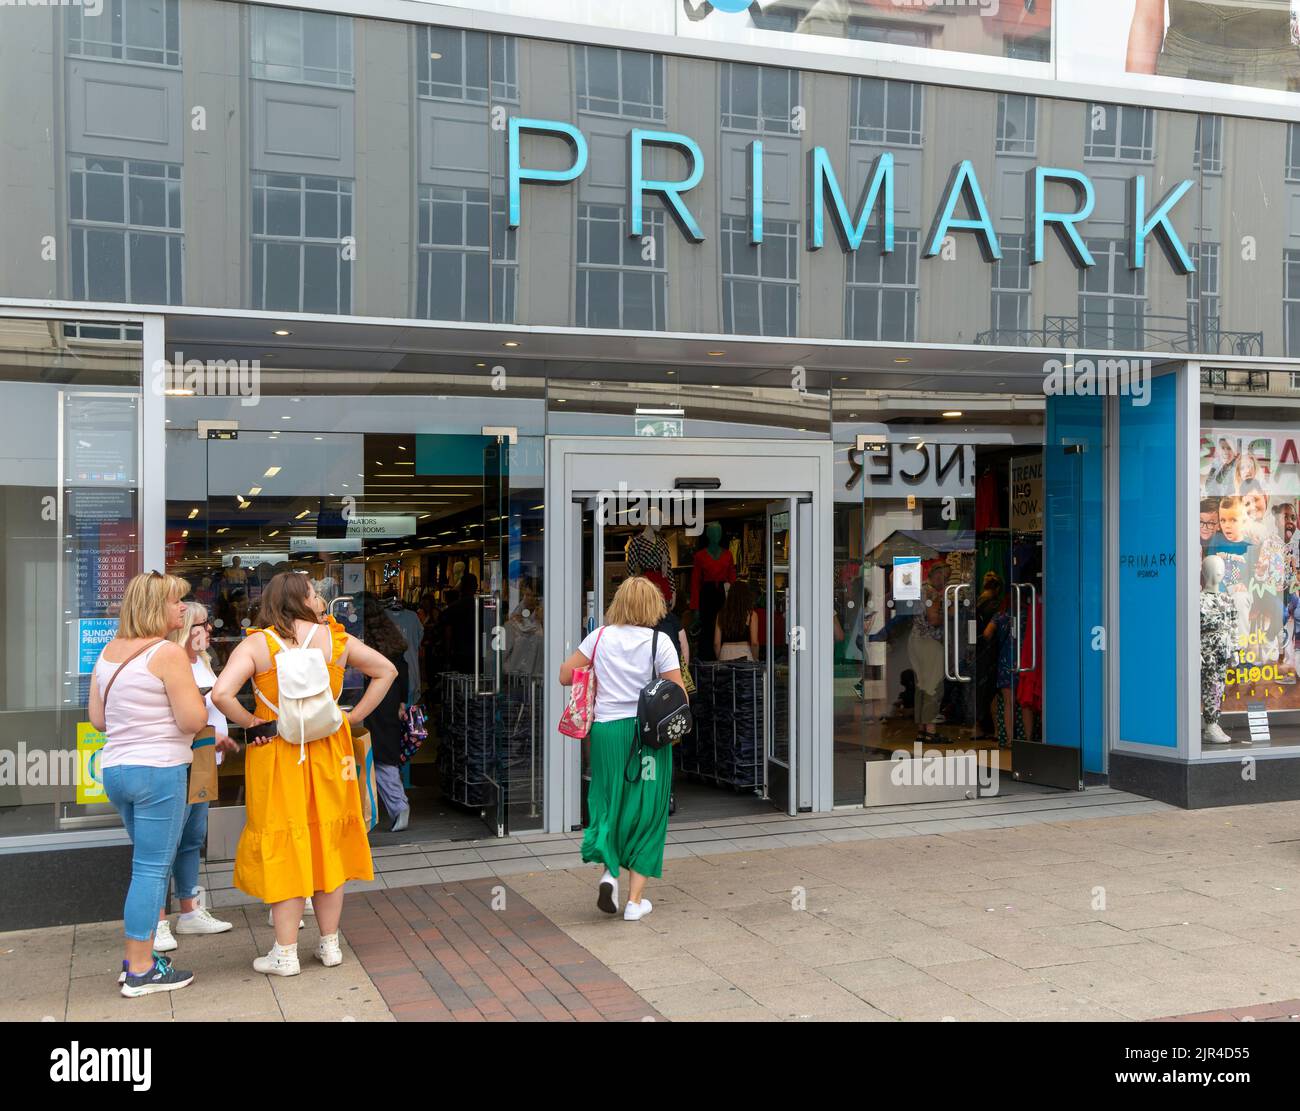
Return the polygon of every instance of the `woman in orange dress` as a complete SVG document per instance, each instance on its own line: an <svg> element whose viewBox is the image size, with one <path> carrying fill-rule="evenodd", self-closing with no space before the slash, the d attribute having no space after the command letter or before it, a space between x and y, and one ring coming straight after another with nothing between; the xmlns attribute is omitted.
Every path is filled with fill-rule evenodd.
<svg viewBox="0 0 1300 1111"><path fill-rule="evenodd" d="M306 898L311 896L321 936L316 956L328 967L342 963L338 932L346 880L373 880L373 867L353 753L352 733L383 698L397 672L386 658L346 633L332 618L324 618L324 605L309 576L292 571L275 575L261 595L259 618L264 628L251 632L232 653L213 690L212 699L232 723L251 730L245 765L247 819L237 850L233 882L237 888L271 905L276 940L269 954L254 961L256 971L281 976L298 975L297 934ZM283 648L304 648L321 651L327 662L333 696L339 699L345 667L354 667L372 680L337 732L302 746L277 736L273 706L279 705L275 654ZM253 715L239 703L236 695L251 678L259 695Z"/></svg>

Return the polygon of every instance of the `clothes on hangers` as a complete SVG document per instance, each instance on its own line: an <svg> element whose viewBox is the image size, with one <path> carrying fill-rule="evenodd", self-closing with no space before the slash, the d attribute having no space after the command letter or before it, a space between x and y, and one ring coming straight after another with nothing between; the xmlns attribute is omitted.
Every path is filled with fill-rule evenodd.
<svg viewBox="0 0 1300 1111"><path fill-rule="evenodd" d="M407 705L418 703L421 689L420 649L424 635L424 628L419 619L417 614L398 603L387 605L387 613L404 637L407 645L405 656L407 667Z"/></svg>

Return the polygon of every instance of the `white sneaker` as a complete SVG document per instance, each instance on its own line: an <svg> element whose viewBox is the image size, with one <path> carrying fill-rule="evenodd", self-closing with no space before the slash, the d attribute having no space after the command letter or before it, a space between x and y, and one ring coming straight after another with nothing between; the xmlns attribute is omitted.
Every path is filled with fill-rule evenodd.
<svg viewBox="0 0 1300 1111"><path fill-rule="evenodd" d="M339 936L337 932L329 935L322 935L316 951L317 958L327 967L335 967L342 963L343 958L339 941Z"/></svg>
<svg viewBox="0 0 1300 1111"><path fill-rule="evenodd" d="M153 951L161 953L172 951L178 948L178 943L172 933L169 920L163 919L157 923L152 947Z"/></svg>
<svg viewBox="0 0 1300 1111"><path fill-rule="evenodd" d="M273 911L269 906L268 909L268 925L274 927ZM299 929L305 928L305 923L301 917L298 924ZM305 911L310 908L310 899L308 899Z"/></svg>
<svg viewBox="0 0 1300 1111"><path fill-rule="evenodd" d="M180 934L214 934L223 933L233 928L233 923L218 919L204 906L200 906L190 914L182 914L177 922L175 933Z"/></svg>
<svg viewBox="0 0 1300 1111"><path fill-rule="evenodd" d="M637 905L629 901L624 911L624 919L627 921L636 921L651 913L653 908L650 900L643 897Z"/></svg>
<svg viewBox="0 0 1300 1111"><path fill-rule="evenodd" d="M618 910L619 892L618 878L605 869L599 883L597 905L599 909L608 914L617 914Z"/></svg>
<svg viewBox="0 0 1300 1111"><path fill-rule="evenodd" d="M1218 744L1232 744L1232 739L1217 722L1210 723L1203 723L1202 737L1203 743Z"/></svg>
<svg viewBox="0 0 1300 1111"><path fill-rule="evenodd" d="M267 956L256 958L253 963L254 970L269 975L292 976L300 974L300 966L296 945L284 948L275 942Z"/></svg>

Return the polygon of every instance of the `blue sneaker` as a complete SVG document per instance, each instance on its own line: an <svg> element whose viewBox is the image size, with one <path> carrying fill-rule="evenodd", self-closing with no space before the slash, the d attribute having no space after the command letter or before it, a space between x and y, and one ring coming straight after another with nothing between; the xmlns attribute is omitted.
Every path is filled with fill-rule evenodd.
<svg viewBox="0 0 1300 1111"><path fill-rule="evenodd" d="M189 985L194 978L192 972L176 970L166 958L154 952L154 966L142 974L130 973L129 966L124 968L124 977L122 981L121 994L126 997L136 997L163 991L174 991Z"/></svg>

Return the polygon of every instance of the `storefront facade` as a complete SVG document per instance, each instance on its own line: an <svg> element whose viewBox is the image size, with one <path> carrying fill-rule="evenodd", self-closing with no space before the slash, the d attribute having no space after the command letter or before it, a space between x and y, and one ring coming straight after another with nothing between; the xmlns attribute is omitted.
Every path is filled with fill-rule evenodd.
<svg viewBox="0 0 1300 1111"><path fill-rule="evenodd" d="M694 782L787 814L1103 782L1191 807L1300 797L1297 407L1300 403L1300 129L1294 88L1162 87L1160 75L1089 87L1062 46L1074 5L864 5L841 26L816 4L546 4L385 3L275 8L210 0L102 7L0 7L0 95L31 110L0 114L6 200L0 208L0 414L5 422L4 699L0 706L0 881L21 896L0 926L113 917L121 892L72 893L88 866L119 874L128 860L121 827L90 776L98 743L84 713L88 676L128 575L156 567L186 576L213 621L218 661L255 619L260 586L278 569L306 571L359 633L367 606L382 606L411 643L411 701L427 702L434 742L410 775L430 796L424 838L571 830L582 823L583 753L555 731L564 693L552 677L633 563L634 541L652 529L675 606L694 624L704 727L679 764ZM758 614L752 675L710 660L723 553ZM237 759L223 770L216 856L239 831L242 780Z"/></svg>

